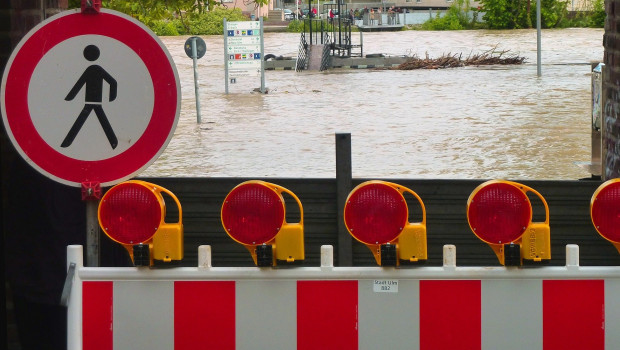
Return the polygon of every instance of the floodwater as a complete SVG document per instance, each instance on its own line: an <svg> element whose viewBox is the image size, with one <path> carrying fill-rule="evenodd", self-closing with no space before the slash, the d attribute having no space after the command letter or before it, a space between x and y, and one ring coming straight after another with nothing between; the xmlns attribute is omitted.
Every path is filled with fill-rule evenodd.
<svg viewBox="0 0 620 350"><path fill-rule="evenodd" d="M493 66L411 71L352 69L336 69L324 72L265 71L267 94L254 93L253 89L260 87L260 78L238 78L225 95L223 36L206 36L207 53L198 63L202 123L197 125L192 62L184 53L183 45L187 37L162 37L178 68L183 96L181 116L174 136L160 157L141 176L205 177L335 177L335 133L350 133L352 141L352 172L356 178L533 179L569 180L590 177L589 173L574 163L590 161L591 141L591 85L590 62L603 60L603 29L564 29L542 31L542 77L537 77L536 30L431 32L412 31L363 34L363 54L376 53L438 57L444 54L478 54L494 48L527 58L526 64L513 66ZM265 54L292 56L297 52L299 33L265 33ZM359 34L354 34L354 44L360 41Z"/></svg>

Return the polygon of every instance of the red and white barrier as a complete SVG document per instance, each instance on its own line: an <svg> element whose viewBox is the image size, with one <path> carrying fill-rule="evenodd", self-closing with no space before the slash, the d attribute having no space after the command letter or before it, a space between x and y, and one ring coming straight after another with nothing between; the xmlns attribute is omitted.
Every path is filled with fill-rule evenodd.
<svg viewBox="0 0 620 350"><path fill-rule="evenodd" d="M69 303L69 349L99 350L140 349L168 350L201 349L405 349L438 350L447 349L582 350L617 349L620 343L620 267L579 267L577 246L567 246L567 264L563 267L515 268L495 267L456 267L454 246L444 247L444 267L391 268L371 267L333 267L331 246L322 247L321 267L304 267L287 269L210 267L209 247L199 248L199 267L166 269L83 267L81 246L69 246L68 261L77 265Z"/></svg>

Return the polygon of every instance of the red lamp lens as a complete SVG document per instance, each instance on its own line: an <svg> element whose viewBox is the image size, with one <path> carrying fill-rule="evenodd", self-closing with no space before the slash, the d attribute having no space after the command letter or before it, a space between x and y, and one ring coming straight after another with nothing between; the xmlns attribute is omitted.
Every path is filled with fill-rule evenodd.
<svg viewBox="0 0 620 350"><path fill-rule="evenodd" d="M118 242L125 244L139 244L147 241L154 235L160 224L162 216L162 211L158 199L155 194L146 187L142 185L134 183L122 183L110 189L102 199L99 209L99 214L100 224L103 229L110 237Z"/></svg>
<svg viewBox="0 0 620 350"><path fill-rule="evenodd" d="M278 233L284 222L284 205L280 195L276 192L264 185L256 183L249 183L240 185L233 189L226 198L222 208L222 222L229 235L237 241L244 244L262 244L271 241Z"/></svg>
<svg viewBox="0 0 620 350"><path fill-rule="evenodd" d="M372 183L359 188L351 194L345 206L345 212L344 214L345 224L353 236L365 244L384 244L392 241L398 237L407 222L408 216L408 212L406 203L402 194L392 187L388 185L379 183Z"/></svg>
<svg viewBox="0 0 620 350"><path fill-rule="evenodd" d="M607 239L613 242L620 242L620 182L614 182L602 188L596 196L591 208L591 219L598 232Z"/></svg>
<svg viewBox="0 0 620 350"><path fill-rule="evenodd" d="M505 183L494 183L481 188L473 197L468 207L468 218L471 228L478 237L488 243L501 244L506 244L514 241L518 239L529 225L532 215L532 208L526 195L516 187Z"/></svg>

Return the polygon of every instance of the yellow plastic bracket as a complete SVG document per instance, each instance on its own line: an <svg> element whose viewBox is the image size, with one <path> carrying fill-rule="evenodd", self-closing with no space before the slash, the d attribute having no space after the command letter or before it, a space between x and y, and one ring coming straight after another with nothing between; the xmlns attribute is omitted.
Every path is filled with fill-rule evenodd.
<svg viewBox="0 0 620 350"><path fill-rule="evenodd" d="M422 210L422 221L417 223L408 222L397 239L398 243L397 249L398 259L397 265L402 260L411 262L415 262L427 259L426 213L425 206L421 198L415 192L408 188L395 184L389 184L394 186L404 196L405 192L409 193L415 197L418 201Z"/></svg>
<svg viewBox="0 0 620 350"><path fill-rule="evenodd" d="M140 183L151 190L158 198L162 204L163 213L159 227L149 244L150 248L151 266L154 260L166 262L183 260L183 236L182 209L181 205L177 197L170 191L160 186L147 182L136 180L132 180L133 182ZM179 218L177 223L165 223L166 210L161 192L165 193L173 199L177 205Z"/></svg>
<svg viewBox="0 0 620 350"><path fill-rule="evenodd" d="M549 225L544 223L532 223L525 232L522 237L522 246L521 248L522 258L526 260L531 260L536 262L540 262L544 260L551 260L550 228Z"/></svg>
<svg viewBox="0 0 620 350"><path fill-rule="evenodd" d="M617 250L620 254L620 243L615 242L611 242Z"/></svg>
<svg viewBox="0 0 620 350"><path fill-rule="evenodd" d="M520 245L520 251L521 263L524 259L538 262L551 259L550 226L549 223L549 210L547 202L541 194L535 190L522 184L514 182L501 180L496 180L483 184L494 183L504 183L509 184L517 188L527 195L528 192L532 192L540 199L544 206L545 210L545 218L544 222L530 222L528 226L520 237L512 242L506 242ZM504 244L495 244L487 242L497 256L500 264L505 265L504 248Z"/></svg>
<svg viewBox="0 0 620 350"><path fill-rule="evenodd" d="M390 244L396 245L397 255L397 259L396 263L398 267L401 260L412 262L427 260L426 213L424 204L422 200L415 192L408 188L395 183L377 180L373 180L364 183L359 186L374 183L379 183L387 185L397 190L403 197L404 202L404 192L410 193L417 199L422 209L422 221L415 223L408 222L398 236ZM372 252L377 264L381 266L381 249L380 245L374 244L367 244L367 246ZM407 213L410 212L407 205Z"/></svg>
<svg viewBox="0 0 620 350"><path fill-rule="evenodd" d="M286 193L296 200L300 213L300 221L296 223L290 223L286 222L286 215L281 229L274 239L274 255L276 260L285 261L289 263L300 261L305 259L304 240L303 209L301 202L295 194L289 190L280 186L274 184L270 184L274 190L276 190L282 197L282 192Z"/></svg>
<svg viewBox="0 0 620 350"><path fill-rule="evenodd" d="M412 262L416 262L427 259L427 248L426 225L419 223L409 223L398 237L398 244L397 248L399 260L402 260Z"/></svg>
<svg viewBox="0 0 620 350"><path fill-rule="evenodd" d="M285 202L282 193L286 193L296 200L300 213L300 221L296 223L288 223L286 220L286 211L285 211L283 224L275 238L264 244L271 244L273 251L273 266L277 266L277 261L285 261L288 263L292 263L296 261L301 261L305 259L303 213L303 209L300 199L292 192L285 188L275 184L258 180L252 180L245 183L256 183L267 187L278 193L285 208ZM245 248L249 251L255 264L257 263L256 249L257 245L248 245L244 244Z"/></svg>
<svg viewBox="0 0 620 350"><path fill-rule="evenodd" d="M541 194L532 188L514 182L513 185L518 186L524 193L531 192L535 194L540 199L544 206L545 210L545 218L544 222L531 222L521 237L521 258L527 260L538 262L551 259L550 227L549 220L549 210L547 202Z"/></svg>
<svg viewBox="0 0 620 350"><path fill-rule="evenodd" d="M496 255L500 264L505 265L504 253L503 244L498 244L486 243L489 245ZM520 246L520 237L519 239L511 243L519 244Z"/></svg>

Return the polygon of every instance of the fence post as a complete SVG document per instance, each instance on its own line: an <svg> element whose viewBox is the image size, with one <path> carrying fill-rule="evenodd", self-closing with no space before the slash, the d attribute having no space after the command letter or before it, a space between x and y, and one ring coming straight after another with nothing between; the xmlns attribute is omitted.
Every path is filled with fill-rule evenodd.
<svg viewBox="0 0 620 350"><path fill-rule="evenodd" d="M352 188L351 144L351 133L338 133L335 135L336 141L336 181L338 220L338 266L352 266L352 241L351 236L348 232L344 223L344 208L347 197Z"/></svg>

